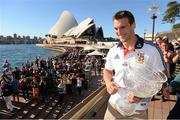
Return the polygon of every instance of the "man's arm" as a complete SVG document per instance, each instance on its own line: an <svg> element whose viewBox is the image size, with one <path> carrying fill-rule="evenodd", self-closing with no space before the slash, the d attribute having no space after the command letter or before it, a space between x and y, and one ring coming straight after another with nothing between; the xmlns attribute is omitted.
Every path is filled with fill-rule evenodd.
<svg viewBox="0 0 180 120"><path fill-rule="evenodd" d="M107 92L112 95L113 94L115 94L118 90L120 87L120 86L116 84L116 83L112 81L113 75L113 71L107 70L109 69L104 68L103 73L103 78L105 82L107 88Z"/></svg>
<svg viewBox="0 0 180 120"><path fill-rule="evenodd" d="M103 78L106 84L107 83L112 81L113 73L113 72L105 68L104 67L103 74Z"/></svg>

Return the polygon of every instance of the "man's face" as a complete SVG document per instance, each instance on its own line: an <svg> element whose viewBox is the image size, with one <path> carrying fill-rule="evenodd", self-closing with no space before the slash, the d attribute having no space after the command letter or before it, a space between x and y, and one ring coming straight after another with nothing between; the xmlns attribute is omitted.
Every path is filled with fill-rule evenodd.
<svg viewBox="0 0 180 120"><path fill-rule="evenodd" d="M114 19L113 23L114 21L114 29L117 35L121 42L126 42L130 39L133 34L134 36L134 30L135 26L134 22L131 26L128 20L128 18L123 18L118 20Z"/></svg>

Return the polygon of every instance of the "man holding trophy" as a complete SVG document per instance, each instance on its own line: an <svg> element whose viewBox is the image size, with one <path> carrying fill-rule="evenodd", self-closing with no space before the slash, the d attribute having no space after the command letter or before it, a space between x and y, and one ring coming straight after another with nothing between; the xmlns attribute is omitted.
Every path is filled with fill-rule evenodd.
<svg viewBox="0 0 180 120"><path fill-rule="evenodd" d="M164 89L163 93L167 98L169 94L168 88L164 87L165 83L167 79L166 75L164 74L166 70L165 69L164 62L160 53L157 47L152 43L146 41L142 38L135 34L135 28L136 26L134 17L132 13L128 11L124 10L125 11L120 11L115 14L113 18L114 29L119 39L119 43L109 50L106 60L103 77L107 88L107 92L111 95L108 104L104 119L136 119L148 119L148 114L147 110L152 96L156 94L163 86L163 90Z"/></svg>

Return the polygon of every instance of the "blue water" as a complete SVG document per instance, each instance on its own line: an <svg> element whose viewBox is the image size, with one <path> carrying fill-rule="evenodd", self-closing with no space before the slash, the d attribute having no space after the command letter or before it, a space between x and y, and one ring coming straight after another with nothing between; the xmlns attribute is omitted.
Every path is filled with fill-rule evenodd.
<svg viewBox="0 0 180 120"><path fill-rule="evenodd" d="M5 60L7 59L9 63L10 63L12 68L14 69L15 66L19 67L28 60L30 62L34 62L36 56L40 56L42 58L46 58L50 56L54 56L58 54L59 54L59 53L52 51L39 47L38 47L35 45L19 44L21 45L0 45L0 76L2 73L2 66Z"/></svg>

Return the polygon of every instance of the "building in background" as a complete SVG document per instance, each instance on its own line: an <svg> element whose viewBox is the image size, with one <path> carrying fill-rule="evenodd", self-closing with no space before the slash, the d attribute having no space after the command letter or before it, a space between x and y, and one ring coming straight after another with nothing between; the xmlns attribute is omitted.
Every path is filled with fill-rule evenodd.
<svg viewBox="0 0 180 120"><path fill-rule="evenodd" d="M78 24L76 20L73 15L69 12L67 11L63 11L63 12L58 20L53 27L52 27L47 35L45 35L46 37L46 41L45 39L44 43L49 44L56 44L60 43L69 44L77 44L75 43L84 44L90 44L95 43L99 40L105 39L104 38L103 31L102 27L96 27L95 23L93 19L88 17L89 18L87 18Z"/></svg>

